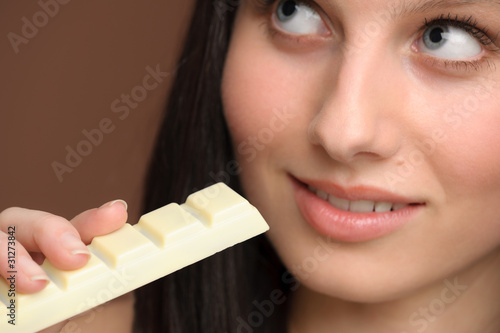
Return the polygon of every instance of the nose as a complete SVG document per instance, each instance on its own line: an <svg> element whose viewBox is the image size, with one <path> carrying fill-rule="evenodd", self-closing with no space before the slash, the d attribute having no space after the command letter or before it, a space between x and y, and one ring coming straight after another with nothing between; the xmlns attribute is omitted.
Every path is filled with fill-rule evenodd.
<svg viewBox="0 0 500 333"><path fill-rule="evenodd" d="M360 50L357 54L343 60L337 65L334 83L324 99L322 106L309 124L308 135L312 144L321 146L332 159L342 163L351 163L361 160L387 159L395 154L399 150L403 137L402 128L399 123L400 117L398 113L402 112L404 107L405 84L402 80L400 61L386 56L382 56L380 51L372 48L372 51Z"/></svg>

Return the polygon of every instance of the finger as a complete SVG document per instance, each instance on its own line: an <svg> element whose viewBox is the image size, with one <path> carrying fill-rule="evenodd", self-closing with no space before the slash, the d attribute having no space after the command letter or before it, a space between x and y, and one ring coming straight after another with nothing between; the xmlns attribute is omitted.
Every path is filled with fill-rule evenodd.
<svg viewBox="0 0 500 333"><path fill-rule="evenodd" d="M32 260L29 254L23 246L19 242L15 241L13 236L0 231L0 275L2 276L9 286L14 285L16 291L22 293L33 293L42 290L46 285L49 280L45 272L41 269L39 265Z"/></svg>
<svg viewBox="0 0 500 333"><path fill-rule="evenodd" d="M53 265L60 269L72 270L81 267L88 261L90 253L85 245L81 240L77 230L70 222L63 218L55 215L40 211L20 208L10 208L0 213L0 230L6 230L10 227L16 227L16 238L28 252L42 252Z"/></svg>
<svg viewBox="0 0 500 333"><path fill-rule="evenodd" d="M85 244L89 244L94 237L107 234L120 228L126 223L128 217L127 210L127 205L125 201L121 200L117 200L106 203L99 208L88 210L78 215L70 221L78 232L82 240Z"/></svg>

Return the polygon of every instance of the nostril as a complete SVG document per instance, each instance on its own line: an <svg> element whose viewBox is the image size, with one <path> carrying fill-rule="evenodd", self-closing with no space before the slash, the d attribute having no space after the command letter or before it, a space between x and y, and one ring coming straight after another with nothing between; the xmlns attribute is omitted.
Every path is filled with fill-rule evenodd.
<svg viewBox="0 0 500 333"><path fill-rule="evenodd" d="M369 158L370 159L378 159L382 157L379 154L367 151L362 151L355 154L354 157L360 156L364 156Z"/></svg>

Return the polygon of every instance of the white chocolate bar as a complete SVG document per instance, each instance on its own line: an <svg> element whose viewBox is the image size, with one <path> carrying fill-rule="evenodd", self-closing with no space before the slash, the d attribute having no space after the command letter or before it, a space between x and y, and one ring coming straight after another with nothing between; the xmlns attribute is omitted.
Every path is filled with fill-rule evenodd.
<svg viewBox="0 0 500 333"><path fill-rule="evenodd" d="M255 207L224 184L219 183L192 194L187 198L186 203L180 205L173 203L142 216L136 225L125 224L121 229L107 235L96 237L88 247L91 252L90 260L83 268L71 271L58 270L47 260L41 265L51 280L42 291L30 295L17 294L15 300L15 326L9 323L11 310L7 308L10 301L7 284L0 278L0 332L35 332L55 324L113 299L222 250L253 237L268 230L268 226Z"/></svg>

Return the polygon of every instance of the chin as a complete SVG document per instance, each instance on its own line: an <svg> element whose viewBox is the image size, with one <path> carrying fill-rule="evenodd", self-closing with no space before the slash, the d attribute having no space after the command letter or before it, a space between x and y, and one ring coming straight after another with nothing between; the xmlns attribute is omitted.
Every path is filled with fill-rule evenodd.
<svg viewBox="0 0 500 333"><path fill-rule="evenodd" d="M336 273L325 270L312 275L307 279L300 279L302 286L318 294L348 302L364 304L369 304L391 302L405 297L415 292L418 287L412 279L406 279L396 274L381 274L377 272L369 273L370 272L361 273L337 269Z"/></svg>

